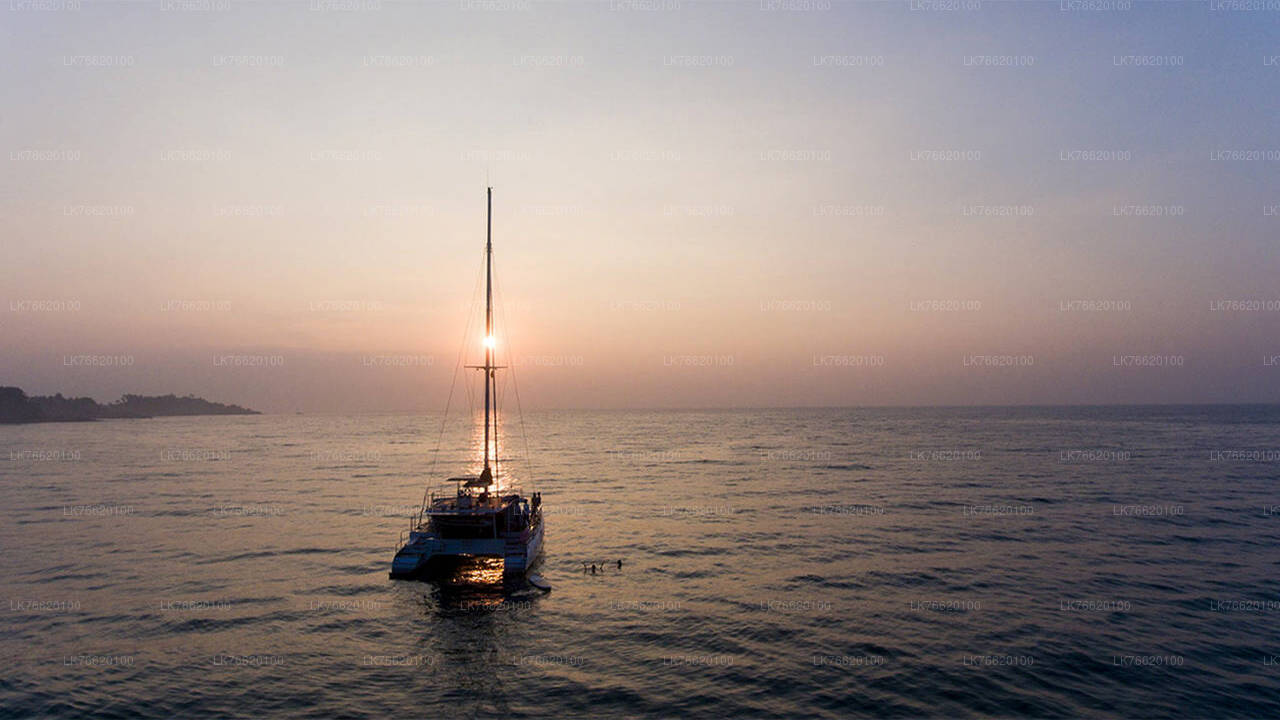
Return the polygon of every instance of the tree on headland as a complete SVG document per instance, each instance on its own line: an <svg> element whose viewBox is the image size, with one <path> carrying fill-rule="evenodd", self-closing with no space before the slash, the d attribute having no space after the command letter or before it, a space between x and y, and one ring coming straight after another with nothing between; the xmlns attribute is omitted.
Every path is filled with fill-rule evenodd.
<svg viewBox="0 0 1280 720"><path fill-rule="evenodd" d="M40 420L42 415L38 407L31 403L24 391L17 387L5 386L0 388L0 422L34 422Z"/></svg>
<svg viewBox="0 0 1280 720"><path fill-rule="evenodd" d="M105 406L107 412L121 414L109 416L116 417L125 416L198 415L225 414L257 414L256 412L239 406L208 401L193 395L179 396L171 394L160 396L147 396L135 394L125 394L117 401Z"/></svg>

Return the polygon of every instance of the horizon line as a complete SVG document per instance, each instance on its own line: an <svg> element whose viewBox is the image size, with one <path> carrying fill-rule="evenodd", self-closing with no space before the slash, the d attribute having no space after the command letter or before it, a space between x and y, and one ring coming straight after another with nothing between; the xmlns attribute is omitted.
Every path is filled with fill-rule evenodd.
<svg viewBox="0 0 1280 720"><path fill-rule="evenodd" d="M897 409L981 409L1054 408L1161 408L1184 407L1280 407L1280 401L1259 402L1180 402L1158 403L1057 403L942 405L823 405L765 406L617 407L599 407L576 406L531 408L534 412L594 411L601 412L679 412L724 411ZM438 414L443 411L385 410L358 410L354 411L283 411L279 412L261 411L260 415L397 415Z"/></svg>

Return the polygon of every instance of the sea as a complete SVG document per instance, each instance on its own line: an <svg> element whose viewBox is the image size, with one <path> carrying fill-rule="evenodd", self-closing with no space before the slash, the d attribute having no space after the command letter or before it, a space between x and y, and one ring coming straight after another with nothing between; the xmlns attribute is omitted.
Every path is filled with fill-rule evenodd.
<svg viewBox="0 0 1280 720"><path fill-rule="evenodd" d="M501 569L481 559L428 581L389 580L389 561L428 487L475 468L478 445L468 416L442 423L439 415L283 415L188 417L0 426L0 717L191 718L737 718L970 717L1280 718L1280 406L1149 406L1115 407L904 408L530 412L506 419L499 441L500 474L527 492L542 492L548 532L539 571L551 592L494 583Z"/></svg>

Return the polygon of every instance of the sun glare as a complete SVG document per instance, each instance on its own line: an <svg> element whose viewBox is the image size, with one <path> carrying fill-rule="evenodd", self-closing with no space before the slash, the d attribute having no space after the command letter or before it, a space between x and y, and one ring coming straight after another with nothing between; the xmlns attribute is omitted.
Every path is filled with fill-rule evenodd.
<svg viewBox="0 0 1280 720"><path fill-rule="evenodd" d="M493 349L496 344L495 338L491 334L484 339L483 343L486 348Z"/></svg>

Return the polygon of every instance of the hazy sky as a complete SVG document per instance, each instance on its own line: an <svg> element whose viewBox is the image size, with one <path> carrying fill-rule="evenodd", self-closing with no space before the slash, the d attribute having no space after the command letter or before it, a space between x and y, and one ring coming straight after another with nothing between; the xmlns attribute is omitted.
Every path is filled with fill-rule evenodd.
<svg viewBox="0 0 1280 720"><path fill-rule="evenodd" d="M0 13L0 384L111 399L124 392L195 394L273 411L439 410L447 394L482 256L485 183L495 186L495 256L510 329L498 334L528 407L600 407L1280 401L1280 5L1262 0L1195 2L840 2L836 0L557 2L462 0L448 3L9 0Z"/></svg>

